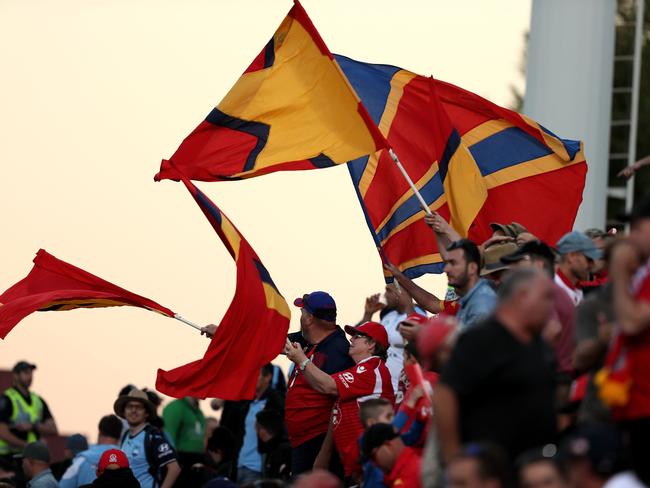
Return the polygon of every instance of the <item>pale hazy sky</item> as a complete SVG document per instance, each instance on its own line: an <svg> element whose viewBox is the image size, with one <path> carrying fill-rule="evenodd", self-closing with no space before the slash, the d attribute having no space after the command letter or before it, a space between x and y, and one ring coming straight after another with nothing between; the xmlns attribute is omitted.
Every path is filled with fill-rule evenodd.
<svg viewBox="0 0 650 488"><path fill-rule="evenodd" d="M0 0L0 203L3 248L0 257L0 289L5 289L28 274L35 251L42 247L58 257L164 305L198 323L218 322L231 300L235 281L234 263L182 184L152 181L159 166L220 99L266 43L293 3L289 0L194 1L144 0ZM275 175L239 182L197 183L237 225L254 247L288 301L314 289L328 289L338 301L340 324L354 323L361 317L365 295L382 290L383 282L380 264L345 167ZM304 0L303 4L331 50L364 61L392 64L451 82L505 105L511 103L510 84L524 85L518 69L530 16L531 0L328 0ZM22 321L0 345L0 368L9 368L20 358L38 363L34 387L48 402L62 432L94 434L99 417L110 412L118 390L127 383L153 387L158 366L168 369L201 357L208 342L182 323L143 310L124 308L37 313ZM421 280L430 289L441 291L445 282L435 276ZM297 328L299 315L294 313L292 327Z"/></svg>

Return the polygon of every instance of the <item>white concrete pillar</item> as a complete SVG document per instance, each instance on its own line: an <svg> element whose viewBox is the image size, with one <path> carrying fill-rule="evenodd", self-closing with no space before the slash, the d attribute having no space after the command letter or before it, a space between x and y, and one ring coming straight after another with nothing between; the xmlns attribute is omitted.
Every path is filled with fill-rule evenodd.
<svg viewBox="0 0 650 488"><path fill-rule="evenodd" d="M603 228L605 224L609 159L609 139L611 108L611 96L614 56L616 0L533 0L527 67L524 113L537 121L562 138L584 140L587 163L589 168L582 202L574 228L581 231L591 227Z"/></svg>

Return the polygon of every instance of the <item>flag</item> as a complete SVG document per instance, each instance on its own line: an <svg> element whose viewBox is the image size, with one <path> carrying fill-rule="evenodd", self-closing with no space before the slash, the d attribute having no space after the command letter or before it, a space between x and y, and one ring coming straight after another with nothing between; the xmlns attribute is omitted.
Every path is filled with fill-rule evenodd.
<svg viewBox="0 0 650 488"><path fill-rule="evenodd" d="M482 193L460 194L455 184L467 177L461 173L458 181L447 164L446 189L439 168L439 130L435 121L441 117L449 119L448 133L454 129L460 138L459 147L464 147L478 167L488 195L468 228L469 238L481 243L492 234L490 222L519 222L541 239L553 243L572 228L582 196L587 168L581 142L560 138L528 117L501 107L475 94L441 80L433 80L439 101L438 114L432 114L436 104L429 78L392 66L363 63L336 54L336 59L373 119L399 157L430 209L450 220L452 210L460 208L461 232L482 198ZM385 149L351 162L348 168L374 242L383 256L412 278L428 273L442 272L443 265L434 234L423 222L424 211ZM472 167L471 186L481 188Z"/></svg>
<svg viewBox="0 0 650 488"><path fill-rule="evenodd" d="M169 371L159 369L156 384L156 390L173 397L190 396L200 398L215 397L227 400L253 399L259 373L263 365L273 360L283 350L289 326L290 310L266 269L250 245L232 223L213 202L185 177L179 175L204 214L219 236L236 263L237 275L235 295L202 359L197 360Z"/></svg>
<svg viewBox="0 0 650 488"><path fill-rule="evenodd" d="M385 140L372 121L300 3L296 2L272 38L219 104L182 143L170 159L175 167L191 180L210 181L247 178L282 170L300 170L329 167L372 153L385 144ZM155 176L155 180L174 179L174 172L168 161L163 160L160 172Z"/></svg>
<svg viewBox="0 0 650 488"><path fill-rule="evenodd" d="M433 136L431 140L435 150L439 178L443 183L444 192L450 216L450 225L462 236L467 237L469 229L487 198L487 188L486 183L474 158L451 121L439 98L434 81L431 77L429 81L430 95L429 109L432 116L432 126Z"/></svg>
<svg viewBox="0 0 650 488"><path fill-rule="evenodd" d="M92 308L118 306L134 306L148 309L174 318L174 312L151 300L128 291L70 264L58 259L42 249L37 252L32 270L26 277L5 291L0 297L0 338L4 339L9 332L26 316L37 311L64 311L79 308Z"/></svg>

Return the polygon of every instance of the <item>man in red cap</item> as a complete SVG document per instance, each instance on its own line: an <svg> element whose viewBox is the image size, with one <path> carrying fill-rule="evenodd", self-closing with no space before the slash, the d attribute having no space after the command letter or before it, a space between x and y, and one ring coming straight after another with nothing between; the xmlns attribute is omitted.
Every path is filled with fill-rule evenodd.
<svg viewBox="0 0 650 488"><path fill-rule="evenodd" d="M358 440L363 431L359 413L359 405L365 400L382 397L394 402L394 396L390 373L385 365L386 351L389 345L386 329L380 324L375 322L366 322L356 327L346 326L345 330L351 337L349 354L356 364L349 369L330 375L322 371L307 358L299 344L286 341L285 352L288 358L295 363L309 384L316 390L337 398L332 412L331 421L334 442L343 462L346 477L350 477L357 466L358 452Z"/></svg>
<svg viewBox="0 0 650 488"><path fill-rule="evenodd" d="M119 486L125 488L131 488L139 487L140 484L134 475L130 467L128 459L125 453L118 449L109 449L103 453L97 466L97 477L91 485L84 486L105 487Z"/></svg>

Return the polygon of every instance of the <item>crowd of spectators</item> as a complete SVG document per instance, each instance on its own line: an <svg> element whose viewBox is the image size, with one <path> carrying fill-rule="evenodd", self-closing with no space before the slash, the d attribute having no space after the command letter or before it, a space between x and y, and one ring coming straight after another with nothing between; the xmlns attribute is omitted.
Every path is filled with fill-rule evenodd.
<svg viewBox="0 0 650 488"><path fill-rule="evenodd" d="M289 335L282 353L292 362L288 375L271 363L262 366L252 400L210 402L219 418L203 416L199 399L188 397L169 402L164 408L157 393L129 385L119 392L111 413L99 419L96 444L77 434L68 437L64 459L52 464L46 440L58 430L46 400L30 389L36 366L23 360L13 367L14 384L0 396L0 487L67 488L86 486L144 487L320 487L583 488L633 488L650 486L650 198L644 199L625 218L627 232L590 229L585 232L571 231L554 243L542 242L517 222L492 224L493 236L481 244L459 236L437 213L424 218L437 237L450 287L442 298L420 287L389 262L385 264L396 280L382 292L366 298L360 323L339 327L335 298L323 291L309 292L293 302L300 311L300 331ZM211 324L202 330L209 336L215 332Z"/></svg>

